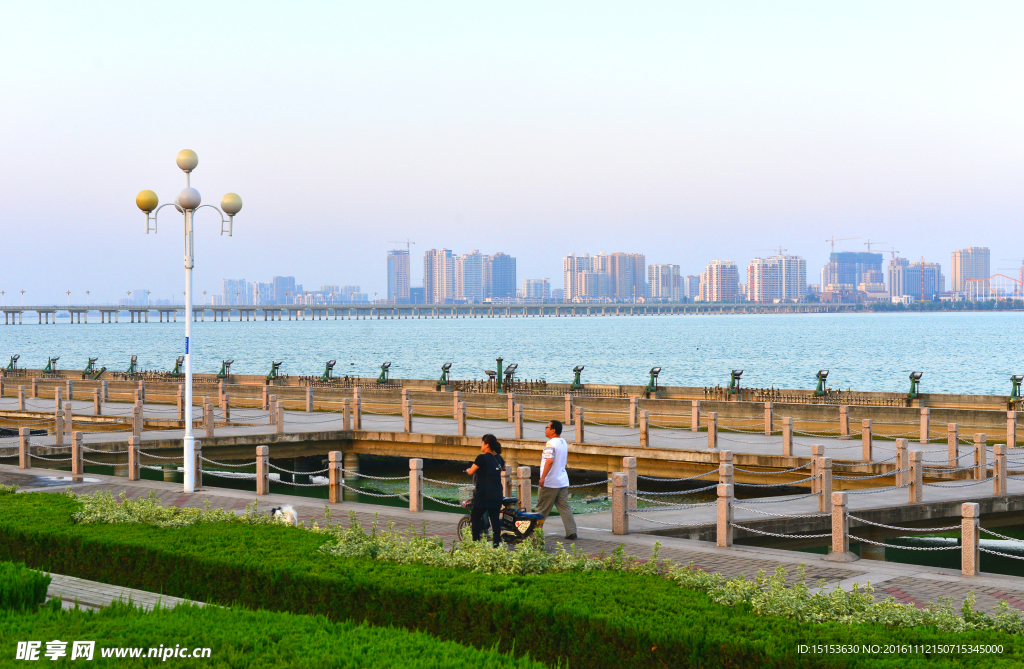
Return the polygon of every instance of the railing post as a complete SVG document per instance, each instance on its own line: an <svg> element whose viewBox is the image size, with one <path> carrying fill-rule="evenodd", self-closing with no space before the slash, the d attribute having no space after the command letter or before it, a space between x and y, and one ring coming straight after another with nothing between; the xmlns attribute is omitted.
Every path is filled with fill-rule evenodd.
<svg viewBox="0 0 1024 669"><path fill-rule="evenodd" d="M575 443L580 444L585 443L584 420L584 413L582 407L575 407L574 428L575 426Z"/></svg>
<svg viewBox="0 0 1024 669"><path fill-rule="evenodd" d="M514 422L515 401L515 397L514 393L510 392L507 396L507 422L512 423Z"/></svg>
<svg viewBox="0 0 1024 669"><path fill-rule="evenodd" d="M265 445L257 446L256 453L256 495L262 495L269 494L269 447Z"/></svg>
<svg viewBox="0 0 1024 669"><path fill-rule="evenodd" d="M269 386L264 385L262 390L261 410L270 410L270 403Z"/></svg>
<svg viewBox="0 0 1024 669"><path fill-rule="evenodd" d="M276 420L275 425L275 430L277 434L283 434L285 431L285 413L283 400L278 400L275 405Z"/></svg>
<svg viewBox="0 0 1024 669"><path fill-rule="evenodd" d="M691 400L691 432L698 432L700 428L700 400Z"/></svg>
<svg viewBox="0 0 1024 669"><path fill-rule="evenodd" d="M628 418L628 425L630 429L636 427L637 423L638 397L629 397Z"/></svg>
<svg viewBox="0 0 1024 669"><path fill-rule="evenodd" d="M819 507L819 512L826 513L831 512L832 486L832 458L828 457L822 457L819 461L819 474L820 480L819 487L820 493L818 497Z"/></svg>
<svg viewBox="0 0 1024 669"><path fill-rule="evenodd" d="M514 438L518 440L523 439L523 417L522 410L523 408L521 404L516 404L514 408Z"/></svg>
<svg viewBox="0 0 1024 669"><path fill-rule="evenodd" d="M467 411L465 402L460 402L457 415L457 436L463 437L467 436Z"/></svg>
<svg viewBox="0 0 1024 669"><path fill-rule="evenodd" d="M871 462L873 459L873 444L872 423L872 419L862 419L862 459L866 462Z"/></svg>
<svg viewBox="0 0 1024 669"><path fill-rule="evenodd" d="M977 576L980 570L980 503L962 503L961 508L962 519L961 524L961 559L962 563L961 567L962 575L967 576Z"/></svg>
<svg viewBox="0 0 1024 669"><path fill-rule="evenodd" d="M277 395L271 395L269 398L269 402L267 407L268 411L270 425L275 425L277 421L276 411L277 399Z"/></svg>
<svg viewBox="0 0 1024 669"><path fill-rule="evenodd" d="M649 414L648 410L642 408L639 412L640 447L646 448L650 446Z"/></svg>
<svg viewBox="0 0 1024 669"><path fill-rule="evenodd" d="M308 413L313 411L313 391L312 387L307 387L306 390L305 407L305 411Z"/></svg>
<svg viewBox="0 0 1024 669"><path fill-rule="evenodd" d="M531 468L528 466L520 466L517 471L518 493L520 508L526 511L532 511L532 497Z"/></svg>
<svg viewBox="0 0 1024 669"><path fill-rule="evenodd" d="M405 399L402 403L403 429L405 433L410 433L413 431L412 426L412 411L411 400Z"/></svg>
<svg viewBox="0 0 1024 669"><path fill-rule="evenodd" d="M629 534L628 502L630 498L628 494L628 480L626 474L622 473L614 473L611 475L612 481L612 530L614 535L624 535Z"/></svg>
<svg viewBox="0 0 1024 669"><path fill-rule="evenodd" d="M920 443L925 444L929 443L930 429L930 408L922 408L920 411Z"/></svg>
<svg viewBox="0 0 1024 669"><path fill-rule="evenodd" d="M72 405L70 401L65 403L64 408L64 428L66 433L69 433L73 431L73 416Z"/></svg>
<svg viewBox="0 0 1024 669"><path fill-rule="evenodd" d="M102 391L101 396L101 402L109 402L109 386L108 381L104 380L101 383L101 387Z"/></svg>
<svg viewBox="0 0 1024 669"><path fill-rule="evenodd" d="M819 475L820 465L820 461L825 451L824 445L816 444L811 446L810 478L812 476L811 489L812 494L821 492Z"/></svg>
<svg viewBox="0 0 1024 669"><path fill-rule="evenodd" d="M71 434L71 457L72 475L80 475L84 474L84 469L82 445L82 433L76 431Z"/></svg>
<svg viewBox="0 0 1024 669"><path fill-rule="evenodd" d="M850 439L849 424L849 406L839 406L839 439Z"/></svg>
<svg viewBox="0 0 1024 669"><path fill-rule="evenodd" d="M419 458L413 458L409 460L409 508L410 512L423 512L423 460Z"/></svg>
<svg viewBox="0 0 1024 669"><path fill-rule="evenodd" d="M981 480L986 478L987 470L987 436L983 433L976 433L974 445L974 476L975 480Z"/></svg>
<svg viewBox="0 0 1024 669"><path fill-rule="evenodd" d="M923 451L912 451L909 454L911 473L908 502L912 504L917 503L922 503L923 499Z"/></svg>
<svg viewBox="0 0 1024 669"><path fill-rule="evenodd" d="M840 562L851 562L860 559L849 550L849 522L847 514L848 506L848 498L846 492L833 492L831 496L831 518L832 522L831 533L831 553L825 556L825 561Z"/></svg>
<svg viewBox="0 0 1024 669"><path fill-rule="evenodd" d="M948 455L949 461L948 466L952 468L958 467L959 457L958 448L959 450L959 440L958 427L956 423L951 423L947 425L947 433Z"/></svg>
<svg viewBox="0 0 1024 669"><path fill-rule="evenodd" d="M994 445L993 482L993 495L1007 495L1007 445L1001 444Z"/></svg>
<svg viewBox="0 0 1024 669"><path fill-rule="evenodd" d="M508 497L512 496L512 492L515 487L514 482L515 478L514 469L512 465L506 463L506 464L501 473L502 488L504 497Z"/></svg>
<svg viewBox="0 0 1024 669"><path fill-rule="evenodd" d="M734 484L734 468L733 464L734 454L730 449L719 452L718 464L719 462L719 477L718 484L725 485Z"/></svg>
<svg viewBox="0 0 1024 669"><path fill-rule="evenodd" d="M773 411L773 402L765 402L765 435L770 436L774 434Z"/></svg>
<svg viewBox="0 0 1024 669"><path fill-rule="evenodd" d="M222 415L224 422L228 422L230 419L230 397L226 392L221 398L221 405Z"/></svg>
<svg viewBox="0 0 1024 669"><path fill-rule="evenodd" d="M733 543L733 529L732 525L733 517L733 510L732 505L734 498L734 484L719 484L717 487L716 545L720 547L731 547Z"/></svg>
<svg viewBox="0 0 1024 669"><path fill-rule="evenodd" d="M54 418L54 426L55 446L64 446L64 435L63 416L61 412L57 411Z"/></svg>
<svg viewBox="0 0 1024 669"><path fill-rule="evenodd" d="M54 401L55 411L59 412L63 410L63 406L62 389L58 386L54 386Z"/></svg>
<svg viewBox="0 0 1024 669"><path fill-rule="evenodd" d="M214 438L215 420L214 412L212 405L206 404L204 406L205 413L204 420L205 432L206 438Z"/></svg>
<svg viewBox="0 0 1024 669"><path fill-rule="evenodd" d="M139 397L141 401L145 402L145 381L141 379L138 383L138 389Z"/></svg>
<svg viewBox="0 0 1024 669"><path fill-rule="evenodd" d="M347 431L351 429L351 403L349 398L344 398L342 403L343 407L343 430Z"/></svg>
<svg viewBox="0 0 1024 669"><path fill-rule="evenodd" d="M202 441L197 439L194 443L194 490L199 491L202 487L202 476L203 470L202 466L203 462L202 457Z"/></svg>
<svg viewBox="0 0 1024 669"><path fill-rule="evenodd" d="M30 428L26 427L19 427L19 469L26 469L31 467L30 454L29 448L30 444Z"/></svg>
<svg viewBox="0 0 1024 669"><path fill-rule="evenodd" d="M626 482L627 510L635 510L637 507L637 501L636 497L638 488L636 457L623 457L623 472L626 478Z"/></svg>
<svg viewBox="0 0 1024 669"><path fill-rule="evenodd" d="M66 396L68 401L72 401L74 399L73 394L73 379L67 379L66 382L66 390L65 388Z"/></svg>
<svg viewBox="0 0 1024 669"><path fill-rule="evenodd" d="M564 424L567 426L572 425L573 419L573 414L572 395L567 393L564 397Z"/></svg>
<svg viewBox="0 0 1024 669"><path fill-rule="evenodd" d="M909 466L909 457L908 440L905 438L899 438L895 440L896 450L896 454L895 465L897 472L894 483L897 486L901 486L910 481L910 477Z"/></svg>
<svg viewBox="0 0 1024 669"><path fill-rule="evenodd" d="M353 406L353 430L362 430L361 398L358 387L354 389Z"/></svg>
<svg viewBox="0 0 1024 669"><path fill-rule="evenodd" d="M143 429L143 410L141 404L135 403L132 408L132 434L141 438Z"/></svg>
<svg viewBox="0 0 1024 669"><path fill-rule="evenodd" d="M18 390L18 411L25 411L25 385L19 385Z"/></svg>
<svg viewBox="0 0 1024 669"><path fill-rule="evenodd" d="M342 503L343 497L342 481L343 455L342 451L332 451L328 453L329 458L328 477L329 481L328 485L329 503Z"/></svg>
<svg viewBox="0 0 1024 669"><path fill-rule="evenodd" d="M793 417L784 417L782 420L782 434L783 456L788 457L792 457L793 453Z"/></svg>
<svg viewBox="0 0 1024 669"><path fill-rule="evenodd" d="M130 436L128 440L128 480L133 481L140 480L140 458L139 454L140 440L137 436Z"/></svg>
<svg viewBox="0 0 1024 669"><path fill-rule="evenodd" d="M100 391L97 387L93 392L94 416L102 416L102 404L100 398Z"/></svg>
<svg viewBox="0 0 1024 669"><path fill-rule="evenodd" d="M34 377L31 381L31 398L39 398L38 391L38 379Z"/></svg>
<svg viewBox="0 0 1024 669"><path fill-rule="evenodd" d="M717 419L718 415L717 412L710 412L708 415L708 449L717 449L718 445L718 426Z"/></svg>
<svg viewBox="0 0 1024 669"><path fill-rule="evenodd" d="M178 415L178 420L183 423L186 420L185 415L184 398L185 396L183 383L178 385L176 402Z"/></svg>
<svg viewBox="0 0 1024 669"><path fill-rule="evenodd" d="M458 420L458 415L461 393L457 390L452 392L453 402L453 419Z"/></svg>
<svg viewBox="0 0 1024 669"><path fill-rule="evenodd" d="M1010 448L1016 448L1016 411L1007 411L1006 447Z"/></svg>

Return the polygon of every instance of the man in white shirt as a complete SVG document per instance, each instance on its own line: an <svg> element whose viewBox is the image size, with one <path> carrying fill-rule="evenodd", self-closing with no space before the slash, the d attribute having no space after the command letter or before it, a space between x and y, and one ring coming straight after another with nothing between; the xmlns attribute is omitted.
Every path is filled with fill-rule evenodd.
<svg viewBox="0 0 1024 669"><path fill-rule="evenodd" d="M546 445L542 456L538 498L535 511L547 518L553 506L557 506L558 511L564 526L567 540L577 540L577 529L568 499L569 481L566 471L568 448L566 441L561 438L562 423L556 420L550 422L545 429L545 435L549 440Z"/></svg>

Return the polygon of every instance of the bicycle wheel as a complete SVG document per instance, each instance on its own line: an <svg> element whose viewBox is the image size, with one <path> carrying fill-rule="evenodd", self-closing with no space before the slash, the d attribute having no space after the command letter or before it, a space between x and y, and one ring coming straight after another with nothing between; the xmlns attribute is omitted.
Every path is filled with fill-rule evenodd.
<svg viewBox="0 0 1024 669"><path fill-rule="evenodd" d="M457 537L456 541L463 540L463 531L466 530L471 538L471 520L469 516L465 516L459 520L457 527ZM490 541L492 535L488 517L484 515L483 520L482 537Z"/></svg>
<svg viewBox="0 0 1024 669"><path fill-rule="evenodd" d="M457 532L455 541L462 541L464 536L464 530L470 531L471 525L470 516L463 516L459 521L457 527Z"/></svg>

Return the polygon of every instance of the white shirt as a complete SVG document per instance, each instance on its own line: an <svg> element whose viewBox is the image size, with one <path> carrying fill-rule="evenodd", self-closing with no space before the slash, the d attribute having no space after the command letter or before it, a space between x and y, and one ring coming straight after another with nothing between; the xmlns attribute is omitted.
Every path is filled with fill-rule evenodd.
<svg viewBox="0 0 1024 669"><path fill-rule="evenodd" d="M551 465L546 478L543 482L543 487L556 488L564 488L570 485L566 470L568 446L565 440L560 437L555 437L548 441L542 455L541 468L542 473L546 462L550 460Z"/></svg>

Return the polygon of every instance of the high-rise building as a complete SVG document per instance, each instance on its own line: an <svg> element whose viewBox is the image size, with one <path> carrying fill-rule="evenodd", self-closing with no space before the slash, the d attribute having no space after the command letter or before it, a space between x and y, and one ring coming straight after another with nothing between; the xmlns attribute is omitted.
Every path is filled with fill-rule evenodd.
<svg viewBox="0 0 1024 669"><path fill-rule="evenodd" d="M701 277L699 299L706 302L737 302L739 295L739 274L737 264L733 261L725 261L715 260L710 263Z"/></svg>
<svg viewBox="0 0 1024 669"><path fill-rule="evenodd" d="M571 301L575 299L587 297L585 287L581 286L582 274L593 271L593 258L588 253L581 256L571 254L563 258L563 293L565 299Z"/></svg>
<svg viewBox="0 0 1024 669"><path fill-rule="evenodd" d="M610 275L608 296L615 300L633 300L646 296L647 280L645 268L645 254L625 253L617 252L608 255L608 271Z"/></svg>
<svg viewBox="0 0 1024 669"><path fill-rule="evenodd" d="M647 267L648 279L647 295L653 299L662 299L674 302L680 301L682 297L682 283L679 265L669 264L652 264Z"/></svg>
<svg viewBox="0 0 1024 669"><path fill-rule="evenodd" d="M456 298L465 300L472 303L481 301L485 297L484 286L484 257L479 251L475 250L457 258L455 268Z"/></svg>
<svg viewBox="0 0 1024 669"><path fill-rule="evenodd" d="M541 279L527 279L523 281L522 298L529 300L536 300L545 301L550 299L550 283L546 277Z"/></svg>
<svg viewBox="0 0 1024 669"><path fill-rule="evenodd" d="M515 298L517 294L516 287L517 283L516 274L516 258L499 251L492 256L487 256L483 271L487 297L494 298L510 299Z"/></svg>
<svg viewBox="0 0 1024 669"><path fill-rule="evenodd" d="M253 284L243 279L222 279L222 287L221 304L228 305L253 304Z"/></svg>
<svg viewBox="0 0 1024 669"><path fill-rule="evenodd" d="M774 259L753 258L747 268L747 299L752 302L763 303L773 303L781 298L782 290L781 264Z"/></svg>
<svg viewBox="0 0 1024 669"><path fill-rule="evenodd" d="M296 293L297 289L294 276L281 277L280 275L272 278L273 290L273 304L290 304Z"/></svg>
<svg viewBox="0 0 1024 669"><path fill-rule="evenodd" d="M700 288L700 275L688 275L682 278L682 296L688 300L693 300L699 296Z"/></svg>
<svg viewBox="0 0 1024 669"><path fill-rule="evenodd" d="M970 282L981 285L981 290L976 286L971 287L967 280L972 279L987 279L991 277L990 258L990 250L986 247L970 247L952 252L952 291L965 294L969 292L984 299L988 297L988 291L981 282Z"/></svg>
<svg viewBox="0 0 1024 669"><path fill-rule="evenodd" d="M455 259L451 250L447 249L431 249L424 254L424 297L427 304L441 304L450 303L455 297Z"/></svg>
<svg viewBox="0 0 1024 669"><path fill-rule="evenodd" d="M801 301L807 296L806 266L806 260L798 255L776 255L772 258L777 260L780 266L781 291L780 296L783 300L792 301Z"/></svg>
<svg viewBox="0 0 1024 669"><path fill-rule="evenodd" d="M410 295L410 282L411 268L409 250L390 250L387 254L387 282L388 298L398 304L408 303Z"/></svg>
<svg viewBox="0 0 1024 669"><path fill-rule="evenodd" d="M647 292L647 279L645 258L643 254L617 253L607 254L602 253L592 256L586 254L579 256L572 254L563 258L563 290L567 300L589 300L596 299L631 300L644 297Z"/></svg>
<svg viewBox="0 0 1024 669"><path fill-rule="evenodd" d="M551 300L555 302L561 303L565 301L565 294L563 288L553 288L551 291Z"/></svg>
<svg viewBox="0 0 1024 669"><path fill-rule="evenodd" d="M890 282L889 291L890 297L910 297L916 300L934 300L945 291L944 278L941 272L941 264L924 262L912 263L902 258L897 258L889 262L889 276Z"/></svg>
<svg viewBox="0 0 1024 669"><path fill-rule="evenodd" d="M831 252L830 261L825 266L822 272L822 288L829 285L840 286L847 286L853 289L859 284L865 281L864 274L871 271L881 272L883 257L881 253L856 252Z"/></svg>

